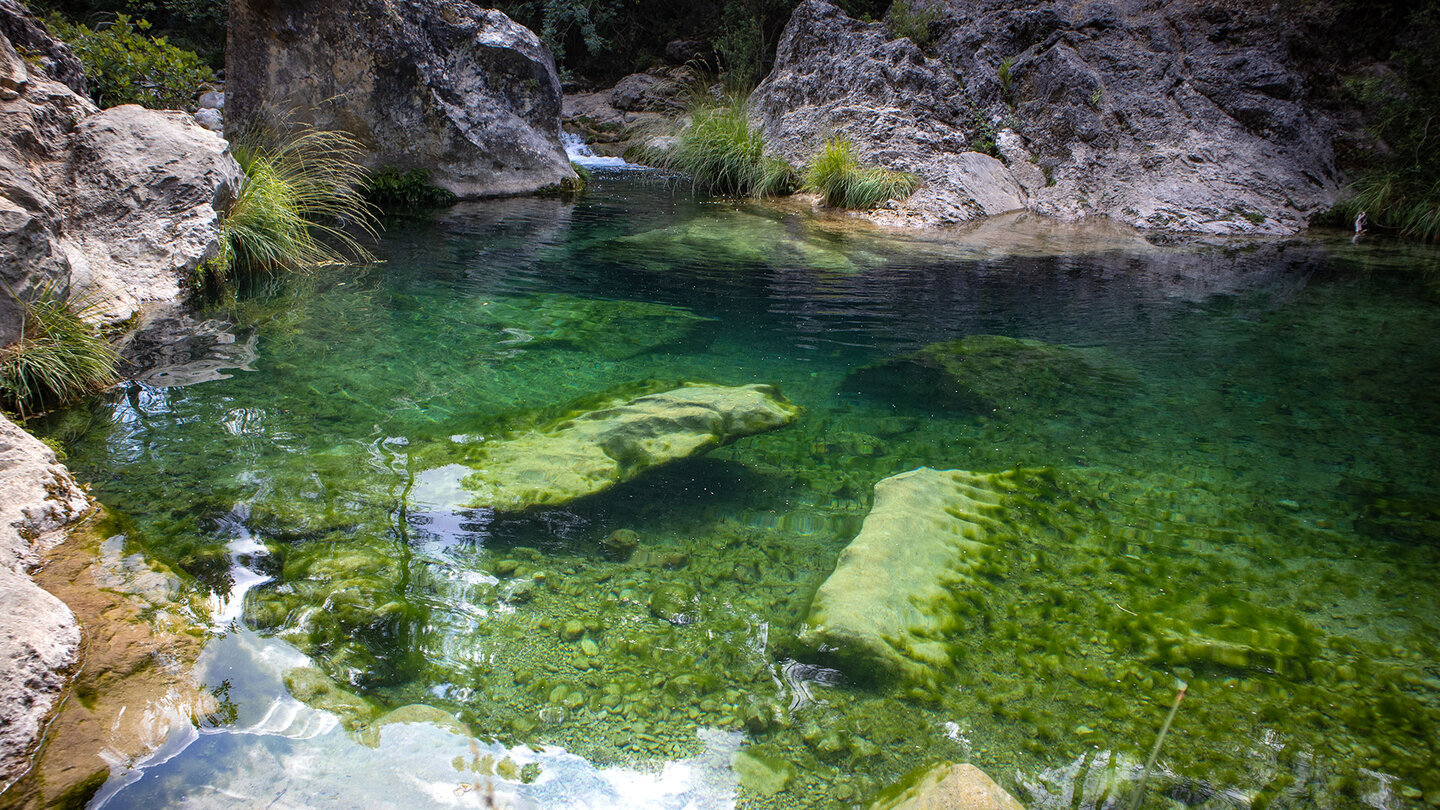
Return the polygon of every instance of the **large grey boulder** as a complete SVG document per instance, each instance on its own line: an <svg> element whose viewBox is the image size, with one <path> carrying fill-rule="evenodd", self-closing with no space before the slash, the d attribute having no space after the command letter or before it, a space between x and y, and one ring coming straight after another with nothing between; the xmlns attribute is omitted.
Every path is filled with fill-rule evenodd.
<svg viewBox="0 0 1440 810"><path fill-rule="evenodd" d="M232 0L230 10L227 58L227 126L232 128L301 123L351 132L368 147L371 168L429 169L432 182L464 198L529 193L575 177L560 140L561 89L552 56L536 35L500 12L453 0L349 0L324 4L292 0Z"/></svg>
<svg viewBox="0 0 1440 810"><path fill-rule="evenodd" d="M156 111L130 105L105 110L81 120L72 136L57 201L64 215L59 225L72 270L71 288L83 297L104 303L109 318L126 319L150 302L180 300L199 265L220 252L220 212L227 210L238 194L243 174L223 138L199 125L190 114L177 111Z"/></svg>
<svg viewBox="0 0 1440 810"><path fill-rule="evenodd" d="M938 12L934 53L928 56L907 39L889 40L883 25L858 23L824 0L806 0L796 10L779 45L774 71L752 96L752 109L773 147L794 161L805 162L829 133L852 139L862 158L920 174L927 185L910 200L879 217L914 224L944 224L1014 206L1069 219L1102 214L1138 227L1219 234L1294 233L1339 194L1328 120L1306 107L1304 82L1287 57L1287 28L1279 16L1191 0L1169 3L1072 3L981 0L923 3ZM1001 158L972 155L980 148Z"/></svg>
<svg viewBox="0 0 1440 810"><path fill-rule="evenodd" d="M69 52L62 43L34 44L43 31L23 9L0 3L0 30L21 30L31 39L26 52L53 53L54 57L24 59L5 35L0 37L0 282L0 347L20 337L21 301L32 300L42 289L85 299L105 321L126 321L148 304L178 301L197 266L220 252L219 217L237 195L243 174L220 136L207 131L187 115L129 106L100 111L71 87L51 79L43 65L53 62L64 72Z"/></svg>
<svg viewBox="0 0 1440 810"><path fill-rule="evenodd" d="M925 183L911 198L882 212L878 218L899 224L940 225L1026 208L1027 195L998 159L974 150L972 127L973 112L961 84L946 65L923 54L910 40L889 38L883 24L858 22L830 3L809 0L797 7L779 43L774 69L750 97L751 111L765 134L767 147L803 167L821 150L827 137L850 139L861 161L917 174Z"/></svg>
<svg viewBox="0 0 1440 810"><path fill-rule="evenodd" d="M89 500L49 448L0 415L0 547L0 604L5 605L5 618L0 623L0 790L24 771L30 747L38 737L45 720L66 683L66 671L74 664L81 634L72 613L62 602L33 583L25 573L39 563L41 552L62 540L65 528L90 510Z"/></svg>

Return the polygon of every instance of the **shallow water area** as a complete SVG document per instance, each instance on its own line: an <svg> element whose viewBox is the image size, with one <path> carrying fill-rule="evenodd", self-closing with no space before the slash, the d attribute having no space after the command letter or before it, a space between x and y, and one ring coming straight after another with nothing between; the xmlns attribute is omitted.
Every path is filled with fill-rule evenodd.
<svg viewBox="0 0 1440 810"><path fill-rule="evenodd" d="M1440 603L1440 401L1440 251L1322 236L1271 242L1157 245L1134 234L1010 218L967 229L953 239L895 233L800 208L697 200L675 179L602 167L579 200L532 198L460 204L429 219L390 222L375 267L323 271L246 290L200 315L236 354L205 353L203 373L159 369L116 393L51 417L44 427L112 514L120 544L179 575L187 596L212 605L195 677L217 697L212 716L151 754L114 765L92 807L245 806L866 807L884 786L932 760L974 761L1030 807L1115 807L1128 798L1180 680L1189 685L1143 807L1422 807L1440 805ZM941 678L900 683L840 665L795 640L813 595L862 526L877 481L919 467L1017 473L1003 538L959 595ZM561 506L506 513L475 505L472 473L496 444L586 411L686 383L773 384L804 411L794 424L666 465ZM962 398L927 358L960 345L991 351L968 365L978 394Z"/></svg>

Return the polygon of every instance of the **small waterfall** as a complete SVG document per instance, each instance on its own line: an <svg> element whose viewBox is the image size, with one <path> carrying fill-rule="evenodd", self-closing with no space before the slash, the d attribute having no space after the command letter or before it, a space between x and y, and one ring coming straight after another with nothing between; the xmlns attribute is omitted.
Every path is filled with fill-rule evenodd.
<svg viewBox="0 0 1440 810"><path fill-rule="evenodd" d="M629 163L620 157L597 156L580 135L574 133L562 131L561 136L562 143L570 160L578 165L590 169L602 168L611 170L620 169L641 169L646 168L635 164Z"/></svg>

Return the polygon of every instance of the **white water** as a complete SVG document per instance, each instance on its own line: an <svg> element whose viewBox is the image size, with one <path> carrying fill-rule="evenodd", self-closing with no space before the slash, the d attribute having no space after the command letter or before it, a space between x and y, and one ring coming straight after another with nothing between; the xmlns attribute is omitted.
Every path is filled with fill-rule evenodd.
<svg viewBox="0 0 1440 810"><path fill-rule="evenodd" d="M596 155L578 134L567 132L561 132L561 139L570 160L579 165L588 169L627 170L647 168L636 164L629 163L622 158L601 156Z"/></svg>

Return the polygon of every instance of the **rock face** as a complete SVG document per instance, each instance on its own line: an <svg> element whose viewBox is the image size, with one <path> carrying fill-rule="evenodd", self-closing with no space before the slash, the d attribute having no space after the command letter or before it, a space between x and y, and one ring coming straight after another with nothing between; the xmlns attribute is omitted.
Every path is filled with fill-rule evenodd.
<svg viewBox="0 0 1440 810"><path fill-rule="evenodd" d="M89 501L49 448L0 416L0 510L0 604L5 605L5 619L0 624L0 789L9 784L25 767L30 746L39 735L45 719L66 683L64 672L73 665L80 640L79 626L71 612L62 602L30 581L25 571L38 563L40 553L60 540L65 527L89 511Z"/></svg>
<svg viewBox="0 0 1440 810"><path fill-rule="evenodd" d="M738 439L784 427L796 419L800 410L769 385L740 386L690 385L674 390L645 396L599 410L587 412L540 431L527 433L485 448L483 459L470 464L477 470L466 478L463 485L474 494L472 506L515 512L532 506L555 505L600 492L666 462L698 455Z"/></svg>
<svg viewBox="0 0 1440 810"><path fill-rule="evenodd" d="M19 338L21 303L46 288L86 299L108 320L126 320L148 302L177 300L188 275L219 251L219 215L236 195L242 174L222 138L201 128L188 115L122 107L101 112L71 87L51 79L43 65L52 65L66 76L73 56L63 44L46 38L36 22L12 3L0 3L0 31L21 31L28 51L49 55L27 61L7 38L0 37L0 278L10 290L0 292L0 346Z"/></svg>
<svg viewBox="0 0 1440 810"><path fill-rule="evenodd" d="M799 167L811 161L831 135L850 139L862 161L918 174L925 183L910 199L877 215L882 220L931 225L968 220L1027 207L1027 195L996 158L974 151L973 113L960 83L950 69L936 59L926 57L909 39L890 39L883 24L866 24L850 18L835 6L816 0L807 0L796 9L779 43L774 70L750 97L751 110L765 133L767 145Z"/></svg>
<svg viewBox="0 0 1440 810"><path fill-rule="evenodd" d="M872 806L870 810L1024 810L1023 805L975 765L940 763L918 774L884 793Z"/></svg>
<svg viewBox="0 0 1440 810"><path fill-rule="evenodd" d="M885 479L876 484L874 504L855 539L841 553L835 569L816 592L798 638L803 645L832 660L853 677L864 679L894 679L932 685L953 666L949 636L960 627L958 604L980 568L1009 532L1003 520L1006 494L1014 490L1014 473L982 474L921 468Z"/></svg>
<svg viewBox="0 0 1440 810"><path fill-rule="evenodd" d="M273 124L277 114L293 122L349 131L369 146L371 168L429 169L432 182L464 198L528 193L575 177L560 141L561 91L552 56L535 34L502 14L470 3L435 0L357 0L320 4L290 0L238 0L231 4L227 54L227 121L231 127Z"/></svg>
<svg viewBox="0 0 1440 810"><path fill-rule="evenodd" d="M774 71L752 96L753 111L774 147L792 160L806 161L830 132L851 139L864 159L921 174L928 188L882 217L918 224L944 224L1016 206L1070 219L1100 214L1140 227L1221 234L1294 232L1335 200L1338 190L1328 121L1306 109L1304 83L1287 58L1287 28L1277 16L1193 0L1171 3L1022 3L1010 0L930 3L940 14L932 59L907 40L888 40L883 25L858 23L824 1L808 0L798 7L780 43ZM970 152L981 148L1002 158L991 163Z"/></svg>

